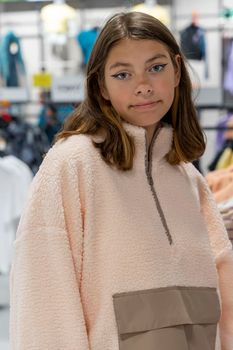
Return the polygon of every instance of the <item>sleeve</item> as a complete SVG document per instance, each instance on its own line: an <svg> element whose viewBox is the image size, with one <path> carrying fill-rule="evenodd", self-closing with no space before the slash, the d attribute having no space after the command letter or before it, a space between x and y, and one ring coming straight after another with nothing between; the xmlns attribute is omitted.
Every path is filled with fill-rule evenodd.
<svg viewBox="0 0 233 350"><path fill-rule="evenodd" d="M221 350L233 350L233 256L232 245L229 239L220 213L210 190L209 189L205 179L200 176L199 179L199 189L201 205L201 209L208 229L210 242L216 263L218 274L220 295L222 312L221 313L220 325Z"/></svg>
<svg viewBox="0 0 233 350"><path fill-rule="evenodd" d="M11 271L10 290L11 305L10 312L10 336L11 350L39 350L43 349L54 350L89 350L87 330L82 303L80 283L81 284L83 228L77 171L70 161L61 157L55 149L56 145L49 152L43 162L39 171L33 180L27 204L20 222L15 243L14 257Z"/></svg>

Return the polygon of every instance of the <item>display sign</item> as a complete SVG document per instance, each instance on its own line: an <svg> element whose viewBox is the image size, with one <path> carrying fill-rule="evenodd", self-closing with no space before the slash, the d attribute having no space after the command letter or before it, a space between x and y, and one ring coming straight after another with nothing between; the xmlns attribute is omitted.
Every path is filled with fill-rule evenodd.
<svg viewBox="0 0 233 350"><path fill-rule="evenodd" d="M22 87L3 87L5 88L0 87L0 101L19 102L25 102L29 100L28 91L26 88Z"/></svg>
<svg viewBox="0 0 233 350"><path fill-rule="evenodd" d="M33 86L35 87L46 88L50 88L52 84L52 75L48 73L38 73L33 75Z"/></svg>
<svg viewBox="0 0 233 350"><path fill-rule="evenodd" d="M79 102L83 101L84 97L84 74L80 73L79 75L56 77L53 78L51 93L51 97L52 101L57 102Z"/></svg>

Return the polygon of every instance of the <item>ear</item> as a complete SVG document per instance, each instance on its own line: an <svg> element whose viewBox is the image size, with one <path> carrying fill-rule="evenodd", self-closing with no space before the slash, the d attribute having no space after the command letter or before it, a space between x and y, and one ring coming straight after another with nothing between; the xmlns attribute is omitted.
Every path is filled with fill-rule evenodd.
<svg viewBox="0 0 233 350"><path fill-rule="evenodd" d="M175 68L174 66L175 70L175 87L177 87L178 86L180 82L181 70L181 56L177 54L175 57Z"/></svg>
<svg viewBox="0 0 233 350"><path fill-rule="evenodd" d="M110 98L107 90L105 85L103 81L99 82L100 91L102 96L105 100L110 100Z"/></svg>

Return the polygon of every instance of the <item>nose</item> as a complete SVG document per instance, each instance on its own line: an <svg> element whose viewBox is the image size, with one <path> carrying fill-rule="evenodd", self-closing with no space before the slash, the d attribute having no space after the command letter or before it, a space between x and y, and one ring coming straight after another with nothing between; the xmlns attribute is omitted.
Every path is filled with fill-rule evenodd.
<svg viewBox="0 0 233 350"><path fill-rule="evenodd" d="M150 84L146 83L142 83L138 84L138 85L135 90L135 94L136 96L140 95L143 96L148 96L152 94L153 90L152 86Z"/></svg>

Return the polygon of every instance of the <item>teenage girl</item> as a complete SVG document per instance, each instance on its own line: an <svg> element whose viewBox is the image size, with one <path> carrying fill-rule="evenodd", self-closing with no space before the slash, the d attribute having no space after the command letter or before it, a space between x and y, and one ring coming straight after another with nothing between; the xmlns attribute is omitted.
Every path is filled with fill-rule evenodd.
<svg viewBox="0 0 233 350"><path fill-rule="evenodd" d="M102 30L93 49L87 68L86 99L67 121L55 144L48 153L34 180L26 208L22 217L15 243L15 256L11 274L11 350L223 350L233 350L233 258L232 247L215 203L203 177L194 167L191 162L203 155L205 144L191 96L191 84L182 53L170 31L156 19L148 15L134 12L117 14L110 19Z"/></svg>

